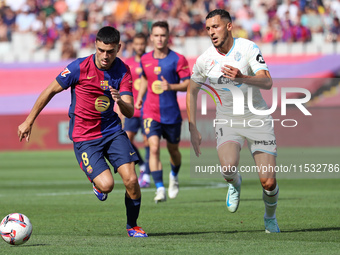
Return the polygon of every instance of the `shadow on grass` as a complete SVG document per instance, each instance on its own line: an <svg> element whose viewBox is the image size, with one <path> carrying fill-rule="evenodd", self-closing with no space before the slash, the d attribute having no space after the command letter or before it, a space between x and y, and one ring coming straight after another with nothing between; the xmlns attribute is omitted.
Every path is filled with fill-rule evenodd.
<svg viewBox="0 0 340 255"><path fill-rule="evenodd" d="M192 201L192 203L210 203L221 202L225 202L226 199L224 198L222 199L205 200L204 201L200 200L201 201ZM246 202L259 201L263 201L263 199L261 198L244 199L242 199L241 197L241 203ZM284 200L301 200L301 198L280 198L279 201ZM180 204L181 203L189 203L186 201L177 202Z"/></svg>
<svg viewBox="0 0 340 255"><path fill-rule="evenodd" d="M192 232L176 232L158 233L148 233L148 236L173 236L177 235L179 236L192 235L209 234L232 234L245 232L250 233L261 232L263 231L264 233L264 230L257 230L239 231L235 230L233 231L210 231Z"/></svg>
<svg viewBox="0 0 340 255"><path fill-rule="evenodd" d="M289 230L281 230L282 233L288 233L305 232L318 232L335 231L340 231L340 227L331 227L327 228L313 228L305 229Z"/></svg>
<svg viewBox="0 0 340 255"><path fill-rule="evenodd" d="M33 247L46 246L50 246L50 244L26 244L22 245L15 245L11 247L15 247L17 248L24 247L22 248L26 247Z"/></svg>
<svg viewBox="0 0 340 255"><path fill-rule="evenodd" d="M190 235L211 234L225 234L246 233L258 233L262 232L265 233L263 228L260 230L247 230L239 231L235 230L231 231L211 231L191 232L177 232L157 233L148 233L149 236L177 236L175 235L181 236ZM328 228L311 228L307 229L287 230L281 230L281 233L287 233L308 232L317 232L336 231L340 231L340 227L332 227Z"/></svg>

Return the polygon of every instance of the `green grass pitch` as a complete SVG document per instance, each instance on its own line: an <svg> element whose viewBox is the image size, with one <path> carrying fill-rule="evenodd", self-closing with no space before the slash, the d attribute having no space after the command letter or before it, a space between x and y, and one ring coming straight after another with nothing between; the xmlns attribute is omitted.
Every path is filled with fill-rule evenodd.
<svg viewBox="0 0 340 255"><path fill-rule="evenodd" d="M165 254L339 254L340 246L340 179L288 178L279 179L280 195L277 216L282 233L278 234L268 234L264 233L262 192L258 179L245 177L242 185L241 202L238 210L234 215L228 212L225 203L226 185L222 178L207 179L190 177L189 167L190 161L190 149L182 149L183 161L180 176L180 193L176 199L158 204L153 202L155 188L143 189L142 194L142 207L138 223L148 232L149 238L140 239L128 237L125 228L124 188L119 176L115 175L116 186L106 202L100 202L92 193L92 187L78 166L73 151L22 152L0 152L0 219L12 212L21 212L29 217L33 225L33 233L30 240L22 246L11 246L0 240L0 255L31 254ZM278 162L284 164L303 164L312 162L339 164L340 148L280 148ZM161 153L165 172L164 177L167 186L169 169L167 152L163 149ZM248 150L242 150L242 164L252 164Z"/></svg>

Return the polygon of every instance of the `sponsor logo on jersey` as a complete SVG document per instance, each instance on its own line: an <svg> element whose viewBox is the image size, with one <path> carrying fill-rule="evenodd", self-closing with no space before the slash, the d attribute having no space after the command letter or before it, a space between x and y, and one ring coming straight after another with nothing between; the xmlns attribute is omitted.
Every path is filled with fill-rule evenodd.
<svg viewBox="0 0 340 255"><path fill-rule="evenodd" d="M218 61L214 60L213 59L210 65L211 66L218 64Z"/></svg>
<svg viewBox="0 0 340 255"><path fill-rule="evenodd" d="M276 140L271 140L265 141L267 140L263 140L259 141L255 141L255 145L261 144L264 145L276 145Z"/></svg>
<svg viewBox="0 0 340 255"><path fill-rule="evenodd" d="M109 107L110 105L110 101L108 97L104 96L101 96L97 98L95 102L95 109L100 112L102 112L106 111Z"/></svg>
<svg viewBox="0 0 340 255"><path fill-rule="evenodd" d="M242 57L241 53L240 52L236 52L236 54L234 56L235 61L239 61Z"/></svg>
<svg viewBox="0 0 340 255"><path fill-rule="evenodd" d="M87 79L91 79L95 77L96 77L96 75L94 76L87 76Z"/></svg>
<svg viewBox="0 0 340 255"><path fill-rule="evenodd" d="M152 63L148 64L146 64L145 67L148 67L152 65Z"/></svg>
<svg viewBox="0 0 340 255"><path fill-rule="evenodd" d="M264 64L265 62L263 56L260 54L258 54L256 58L257 62L261 63L259 64Z"/></svg>
<svg viewBox="0 0 340 255"><path fill-rule="evenodd" d="M234 80L234 81L229 78L225 77L222 74L218 79L217 83L219 84L232 85L240 87L242 84Z"/></svg>
<svg viewBox="0 0 340 255"><path fill-rule="evenodd" d="M140 75L142 72L142 68L141 67L137 67L135 70L136 74Z"/></svg>
<svg viewBox="0 0 340 255"><path fill-rule="evenodd" d="M138 92L140 88L141 79L139 78L135 80L133 84L134 87Z"/></svg>
<svg viewBox="0 0 340 255"><path fill-rule="evenodd" d="M154 72L157 76L158 75L161 73L161 67L160 66L156 66L155 68L154 66Z"/></svg>
<svg viewBox="0 0 340 255"><path fill-rule="evenodd" d="M71 73L71 70L70 72L68 68L65 68L64 71L61 72L61 76L66 77L66 75Z"/></svg>
<svg viewBox="0 0 340 255"><path fill-rule="evenodd" d="M109 85L107 80L103 80L105 81L100 81L100 86L102 90L106 90L109 89Z"/></svg>
<svg viewBox="0 0 340 255"><path fill-rule="evenodd" d="M152 91L156 94L160 94L164 92L164 91L161 85L161 81L157 80L153 82L151 86L152 87Z"/></svg>

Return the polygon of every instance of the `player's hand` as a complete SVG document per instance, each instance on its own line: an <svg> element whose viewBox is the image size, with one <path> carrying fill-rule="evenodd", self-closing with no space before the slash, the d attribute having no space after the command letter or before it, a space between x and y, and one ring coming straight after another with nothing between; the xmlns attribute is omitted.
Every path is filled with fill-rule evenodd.
<svg viewBox="0 0 340 255"><path fill-rule="evenodd" d="M162 81L161 82L161 86L163 90L163 91L167 91L171 90L170 84L168 82L162 75L161 77Z"/></svg>
<svg viewBox="0 0 340 255"><path fill-rule="evenodd" d="M27 143L28 142L29 142L31 132L32 128L32 125L28 124L26 121L24 122L20 125L18 127L18 134L19 140L21 143L22 139L25 139Z"/></svg>
<svg viewBox="0 0 340 255"><path fill-rule="evenodd" d="M234 81L234 80L238 78L242 78L243 76L243 75L239 69L229 65L225 64L221 69L222 72L224 77L226 77Z"/></svg>
<svg viewBox="0 0 340 255"><path fill-rule="evenodd" d="M136 108L134 109L140 110L142 108L143 100L142 99L138 99L137 97L137 99L134 106Z"/></svg>
<svg viewBox="0 0 340 255"><path fill-rule="evenodd" d="M117 90L110 86L109 88L110 88L111 95L114 101L117 103L121 100L121 96L118 90Z"/></svg>
<svg viewBox="0 0 340 255"><path fill-rule="evenodd" d="M200 146L202 138L200 132L195 128L194 128L190 130L191 136L191 143L194 149L196 156L199 157L200 153L201 155Z"/></svg>

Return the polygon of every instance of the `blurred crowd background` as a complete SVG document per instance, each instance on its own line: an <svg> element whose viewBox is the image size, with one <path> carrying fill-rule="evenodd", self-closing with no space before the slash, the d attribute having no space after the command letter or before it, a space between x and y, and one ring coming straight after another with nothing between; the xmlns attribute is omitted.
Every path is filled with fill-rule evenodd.
<svg viewBox="0 0 340 255"><path fill-rule="evenodd" d="M180 0L33 0L0 0L0 42L7 42L7 49L16 50L22 44L29 44L30 51L52 51L57 48L56 54L60 54L60 60L72 59L78 56L79 51L85 49L90 51L94 49L94 43L97 31L100 27L108 25L116 27L121 33L122 49L120 56L127 57L132 56L131 40L135 33L142 32L148 34L151 24L157 20L166 20L170 23L171 33L170 44L180 45L188 38L206 37L205 25L205 18L208 12L217 8L222 8L230 11L234 24L233 36L247 38L260 44L265 43L275 44L282 43L319 41L327 43L340 41L340 0L307 0L295 1L285 0L281 1L269 0ZM17 43L13 42L17 34ZM30 37L23 37L27 33ZM26 48L21 48L24 52Z"/></svg>

